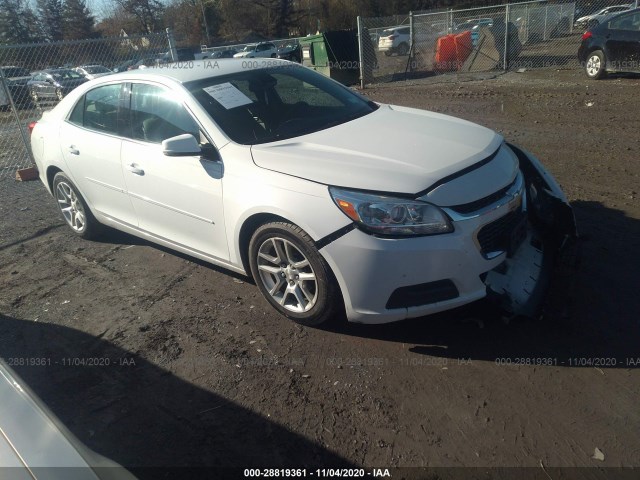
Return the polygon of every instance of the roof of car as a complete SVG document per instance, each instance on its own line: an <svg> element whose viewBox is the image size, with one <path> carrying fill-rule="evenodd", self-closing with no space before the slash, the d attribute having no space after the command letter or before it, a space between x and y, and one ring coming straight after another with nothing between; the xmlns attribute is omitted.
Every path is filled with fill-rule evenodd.
<svg viewBox="0 0 640 480"><path fill-rule="evenodd" d="M169 78L182 83L199 80L201 79L235 73L249 69L263 68L264 67L287 66L296 65L288 61L284 60L270 59L266 62L249 62L245 59L206 59L206 60L182 62L163 64L145 69L141 70L135 70L119 73L101 78L107 78L111 81L121 79L125 80L134 77L144 78L151 77L158 77ZM174 68L179 65L181 68Z"/></svg>

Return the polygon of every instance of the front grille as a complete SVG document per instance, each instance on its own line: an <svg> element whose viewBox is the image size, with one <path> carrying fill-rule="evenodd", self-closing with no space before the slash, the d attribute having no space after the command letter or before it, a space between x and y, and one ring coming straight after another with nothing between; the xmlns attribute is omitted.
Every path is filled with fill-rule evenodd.
<svg viewBox="0 0 640 480"><path fill-rule="evenodd" d="M436 281L398 288L391 295L386 305L386 309L415 307L453 299L458 297L459 293L454 283L450 279Z"/></svg>
<svg viewBox="0 0 640 480"><path fill-rule="evenodd" d="M481 228L477 235L478 242L480 246L481 252L484 255L494 252L505 251L509 253L518 246L522 239L523 229L523 224L526 214L519 208L488 224Z"/></svg>
<svg viewBox="0 0 640 480"><path fill-rule="evenodd" d="M518 179L518 176L512 182L503 188L487 196L472 202L448 207L458 213L463 214L467 214L475 212L494 203L504 197L508 190L512 188L515 183Z"/></svg>

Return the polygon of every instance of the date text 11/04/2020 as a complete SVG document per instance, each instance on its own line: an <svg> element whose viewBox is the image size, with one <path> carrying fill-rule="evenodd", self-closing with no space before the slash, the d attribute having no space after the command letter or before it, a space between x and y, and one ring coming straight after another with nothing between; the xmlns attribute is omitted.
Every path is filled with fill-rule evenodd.
<svg viewBox="0 0 640 480"><path fill-rule="evenodd" d="M499 366L558 366L581 367L636 367L640 366L640 357L628 357L620 359L613 357L573 357L564 359L560 359L555 357L526 358L522 357L516 358L496 358L495 363Z"/></svg>
<svg viewBox="0 0 640 480"><path fill-rule="evenodd" d="M391 478L391 473L389 469L385 468L374 468L370 469L358 468L320 468L313 470L309 470L305 468L276 468L260 469L253 468L249 469L244 469L244 478L257 477L307 477L330 478L362 478L366 477L385 478Z"/></svg>

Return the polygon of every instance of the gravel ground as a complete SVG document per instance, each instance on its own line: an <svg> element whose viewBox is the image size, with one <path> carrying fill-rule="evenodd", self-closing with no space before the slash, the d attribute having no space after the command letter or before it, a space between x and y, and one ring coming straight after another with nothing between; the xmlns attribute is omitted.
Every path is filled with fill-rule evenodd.
<svg viewBox="0 0 640 480"><path fill-rule="evenodd" d="M383 326L338 325L327 331L300 327L275 314L250 280L114 231L98 242L82 241L66 230L52 200L38 182L20 184L8 178L0 179L0 354L88 447L126 466L143 478L173 478L178 470L150 470L145 467L405 467L434 469L402 471L405 476L509 478L499 467L530 467L531 478L632 478L633 472L618 467L640 467L640 295L640 206L638 201L640 144L640 77L624 76L588 83L578 71L540 71L507 74L483 81L460 77L458 83L419 81L384 85L364 91L373 100L435 110L484 124L502 133L507 139L536 153L561 183L573 205L582 237L583 260L571 278L556 282L550 312L541 320L504 323L478 304L446 314ZM593 458L596 447L605 458Z"/></svg>

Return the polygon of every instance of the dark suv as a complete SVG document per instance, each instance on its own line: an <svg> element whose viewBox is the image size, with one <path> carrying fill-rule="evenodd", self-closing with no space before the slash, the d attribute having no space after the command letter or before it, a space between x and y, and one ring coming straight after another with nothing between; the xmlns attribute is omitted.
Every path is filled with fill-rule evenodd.
<svg viewBox="0 0 640 480"><path fill-rule="evenodd" d="M590 78L595 79L603 78L608 72L640 72L640 9L635 9L611 18L599 25L592 28L583 34L582 41L578 51L578 57L585 70L586 75Z"/></svg>
<svg viewBox="0 0 640 480"><path fill-rule="evenodd" d="M30 92L27 83L31 78L29 70L20 67L10 66L0 67L6 82L7 87L12 97L15 104L28 104L30 101ZM4 108L8 107L9 101L4 91L0 92L0 106Z"/></svg>

